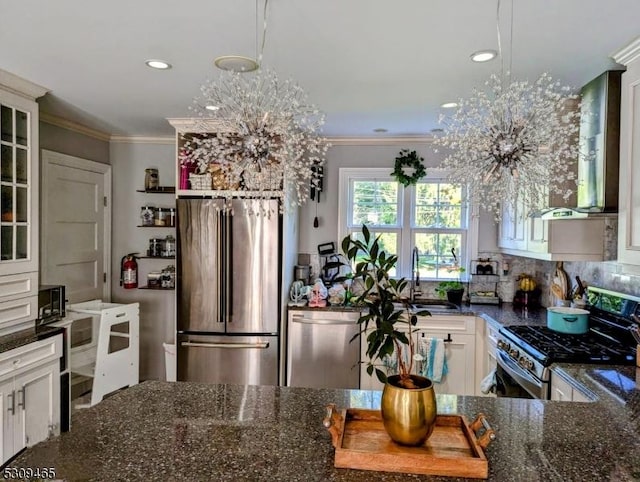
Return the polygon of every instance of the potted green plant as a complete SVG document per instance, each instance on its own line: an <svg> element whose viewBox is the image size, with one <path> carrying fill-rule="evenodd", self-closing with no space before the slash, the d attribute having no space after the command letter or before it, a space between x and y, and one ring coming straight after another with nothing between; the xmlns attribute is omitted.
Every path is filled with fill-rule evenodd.
<svg viewBox="0 0 640 482"><path fill-rule="evenodd" d="M457 259L455 264L446 270L451 273L455 272L458 276L458 280L451 280L441 281L435 288L436 293L442 298L447 298L449 302L453 303L459 306L462 302L464 291L464 285L460 279L460 275L465 272L465 268L457 265Z"/></svg>
<svg viewBox="0 0 640 482"><path fill-rule="evenodd" d="M385 384L381 405L382 418L386 431L394 441L407 445L417 445L422 443L430 436L435 422L436 412L435 397L431 380L412 373L415 353L415 327L418 316L429 316L429 311L412 312L407 299L401 295L408 282L403 278L393 279L388 273L396 266L398 256L387 254L381 246L380 236L373 238L367 226L362 225L362 240L348 236L342 240L342 251L353 267L353 280L360 280L364 289L355 299L356 303L362 304L369 309L357 320L361 327L359 335L366 336L368 361L366 370L370 376L375 373L378 379ZM375 364L395 354L399 373L389 376Z"/></svg>
<svg viewBox="0 0 640 482"><path fill-rule="evenodd" d="M435 290L442 299L446 297L448 301L457 305L461 305L464 292L464 287L461 281L441 281L437 286Z"/></svg>

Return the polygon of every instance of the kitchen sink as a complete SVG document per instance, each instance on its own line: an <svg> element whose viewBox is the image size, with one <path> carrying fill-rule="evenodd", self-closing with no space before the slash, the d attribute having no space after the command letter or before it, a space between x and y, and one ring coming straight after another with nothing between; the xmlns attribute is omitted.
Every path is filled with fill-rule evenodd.
<svg viewBox="0 0 640 482"><path fill-rule="evenodd" d="M416 311L426 310L433 314L441 314L445 313L452 314L461 310L460 307L454 304L447 301L441 300L420 300L416 302L410 304L411 310L415 312ZM404 305L400 303L397 303L396 309L404 308Z"/></svg>

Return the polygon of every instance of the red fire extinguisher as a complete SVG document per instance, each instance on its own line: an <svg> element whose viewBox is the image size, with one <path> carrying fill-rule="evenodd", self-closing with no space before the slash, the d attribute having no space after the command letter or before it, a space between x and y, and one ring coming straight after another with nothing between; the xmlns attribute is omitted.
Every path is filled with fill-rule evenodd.
<svg viewBox="0 0 640 482"><path fill-rule="evenodd" d="M120 285L127 289L132 289L138 287L138 266L136 260L136 253L131 253L124 256L121 261L121 270Z"/></svg>

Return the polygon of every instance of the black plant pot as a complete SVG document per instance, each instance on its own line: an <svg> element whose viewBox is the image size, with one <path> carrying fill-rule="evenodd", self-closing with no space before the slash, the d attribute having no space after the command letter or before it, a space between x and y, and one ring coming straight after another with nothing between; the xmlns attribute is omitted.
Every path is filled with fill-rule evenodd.
<svg viewBox="0 0 640 482"><path fill-rule="evenodd" d="M462 302L464 292L464 288L459 288L461 289L448 290L447 293L447 298L450 303L453 303L459 306L463 303Z"/></svg>

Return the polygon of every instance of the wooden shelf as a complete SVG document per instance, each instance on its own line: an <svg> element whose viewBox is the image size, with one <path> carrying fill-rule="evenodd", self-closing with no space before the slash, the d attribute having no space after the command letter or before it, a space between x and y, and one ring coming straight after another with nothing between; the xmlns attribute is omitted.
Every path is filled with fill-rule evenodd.
<svg viewBox="0 0 640 482"><path fill-rule="evenodd" d="M173 291L176 289L174 288L168 288L156 287L140 286L142 287L138 287L138 289L146 290L159 291Z"/></svg>
<svg viewBox="0 0 640 482"><path fill-rule="evenodd" d="M137 225L137 227L142 228L175 228L175 226L165 225Z"/></svg>
<svg viewBox="0 0 640 482"><path fill-rule="evenodd" d="M138 192L150 194L175 194L175 190L176 192L175 186L161 186L156 189L152 190L139 190L135 191Z"/></svg>
<svg viewBox="0 0 640 482"><path fill-rule="evenodd" d="M141 259L174 259L177 257L173 256L139 256L136 258Z"/></svg>
<svg viewBox="0 0 640 482"><path fill-rule="evenodd" d="M269 198L277 199L283 197L283 190L264 191L232 190L234 191L218 190L183 190L181 189L176 191L178 196L213 197L223 197L230 196L234 198L246 198L250 199L255 198L262 193L266 194L267 192Z"/></svg>

